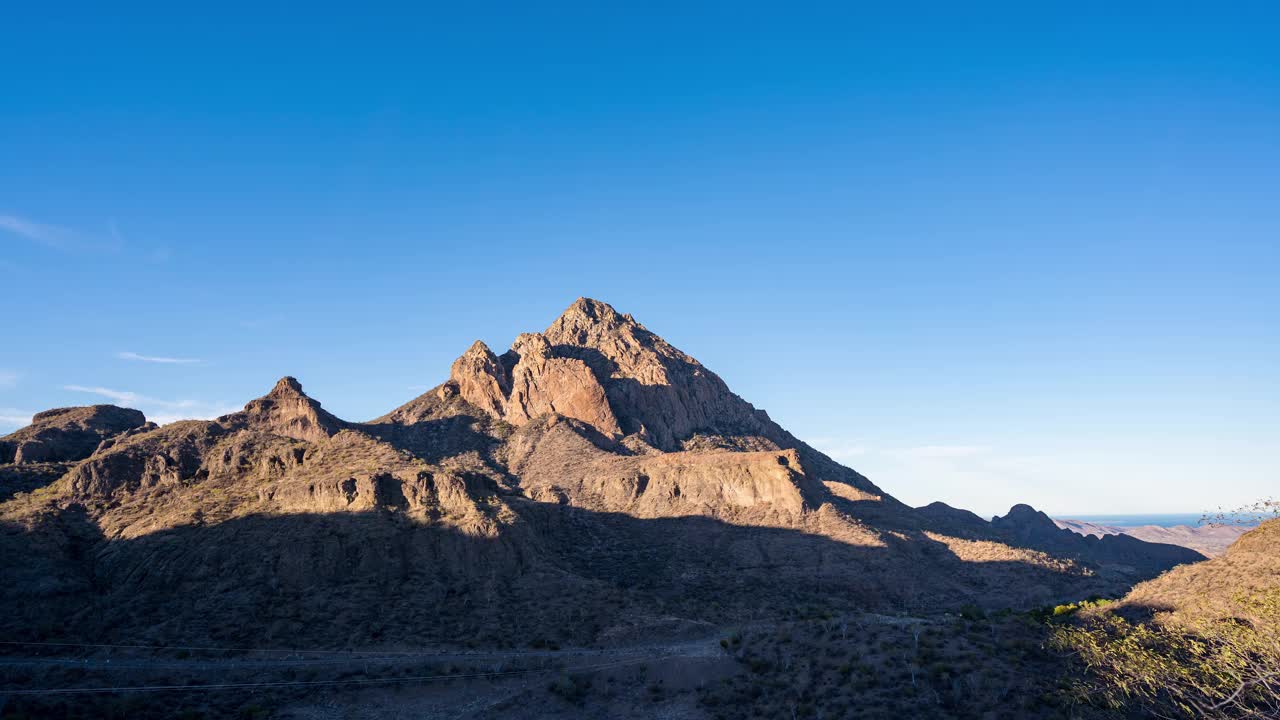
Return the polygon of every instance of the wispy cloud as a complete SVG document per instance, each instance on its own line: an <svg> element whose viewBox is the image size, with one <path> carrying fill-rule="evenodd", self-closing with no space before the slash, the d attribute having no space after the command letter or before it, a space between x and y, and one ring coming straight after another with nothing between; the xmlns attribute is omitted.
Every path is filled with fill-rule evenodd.
<svg viewBox="0 0 1280 720"><path fill-rule="evenodd" d="M193 407L196 403L188 400L174 401L167 401L149 397L130 391L124 391L96 386L72 385L64 385L64 390L94 394L124 403L129 403L162 407L177 409Z"/></svg>
<svg viewBox="0 0 1280 720"><path fill-rule="evenodd" d="M985 454L990 451L990 447L974 445L925 445L906 449L901 452L911 457L933 459L966 458Z"/></svg>
<svg viewBox="0 0 1280 720"><path fill-rule="evenodd" d="M102 227L86 229L76 229L38 221L15 214L0 214L0 235L11 234L61 252L129 253L136 258L155 263L166 263L173 255L172 248L163 245L150 248L141 245L125 235L115 218L109 218ZM0 264L15 267L12 263L0 260Z"/></svg>
<svg viewBox="0 0 1280 720"><path fill-rule="evenodd" d="M30 424L32 417L34 413L13 408L0 408L0 428L6 431L11 431Z"/></svg>
<svg viewBox="0 0 1280 720"><path fill-rule="evenodd" d="M240 327L247 329L258 329L278 325L284 322L284 317L279 315L269 315L257 317L241 319L238 323Z"/></svg>
<svg viewBox="0 0 1280 720"><path fill-rule="evenodd" d="M125 244L124 236L120 233L118 225L115 219L111 218L107 222L109 236L114 246L118 249L122 248Z"/></svg>
<svg viewBox="0 0 1280 720"><path fill-rule="evenodd" d="M188 399L176 400L169 400L152 397L131 391L96 386L64 385L65 390L97 395L127 406L142 410L149 420L162 424L185 419L211 419L241 409L224 403L213 403Z"/></svg>
<svg viewBox="0 0 1280 720"><path fill-rule="evenodd" d="M0 388L11 388L16 386L20 375L16 372L4 369L0 369Z"/></svg>
<svg viewBox="0 0 1280 720"><path fill-rule="evenodd" d="M115 355L121 359L163 364L192 364L202 362L197 358L180 358L157 356L150 356L132 352L120 352Z"/></svg>
<svg viewBox="0 0 1280 720"><path fill-rule="evenodd" d="M17 236L51 247L62 249L76 235L69 230L61 227L38 222L11 214L0 214L0 229Z"/></svg>

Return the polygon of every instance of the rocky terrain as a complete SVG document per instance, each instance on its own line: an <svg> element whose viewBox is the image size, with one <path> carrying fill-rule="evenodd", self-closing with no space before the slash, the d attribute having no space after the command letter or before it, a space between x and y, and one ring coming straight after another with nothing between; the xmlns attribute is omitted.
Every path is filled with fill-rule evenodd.
<svg viewBox="0 0 1280 720"><path fill-rule="evenodd" d="M797 607L822 607L827 613L938 615L967 607L986 612L1122 592L1175 566L1204 559L1192 550L1123 536L1083 537L1021 504L991 523L939 503L915 510L796 438L726 387L720 378L631 318L596 300L579 299L542 333L524 333L500 356L478 341L454 362L446 381L381 417L360 423L335 418L288 376L236 414L155 427L135 411L103 406L42 412L31 426L2 439L6 499L0 506L0 634L15 641L297 648L500 648L595 647L714 634L719 628L795 617Z"/></svg>
<svg viewBox="0 0 1280 720"><path fill-rule="evenodd" d="M1082 535L1100 537L1126 535L1148 542L1182 546L1200 553L1208 557L1216 557L1224 553L1233 542L1254 526L1227 524L1180 525L1169 527L1147 525L1131 527L1121 527L1071 519L1054 519L1057 526Z"/></svg>

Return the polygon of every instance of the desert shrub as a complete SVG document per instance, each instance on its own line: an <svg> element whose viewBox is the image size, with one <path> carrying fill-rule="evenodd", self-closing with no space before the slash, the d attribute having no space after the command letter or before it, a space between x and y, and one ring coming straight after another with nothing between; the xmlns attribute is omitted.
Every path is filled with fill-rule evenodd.
<svg viewBox="0 0 1280 720"><path fill-rule="evenodd" d="M1058 605L1053 608L1051 612L1053 617L1060 617L1073 614L1080 609L1080 605L1073 603L1067 603L1069 604Z"/></svg>
<svg viewBox="0 0 1280 720"><path fill-rule="evenodd" d="M550 684L548 688L552 693L571 703L582 704L592 685L592 681L589 676L578 674L573 675L562 675Z"/></svg>
<svg viewBox="0 0 1280 720"><path fill-rule="evenodd" d="M1095 613L1074 624L1058 626L1052 639L1053 646L1077 656L1089 670L1088 677L1073 689L1082 700L1096 700L1113 709L1141 710L1158 717L1221 720L1244 718L1272 718L1280 716L1280 588L1256 595L1236 597L1232 614L1157 618L1147 622L1132 623L1113 613Z"/></svg>

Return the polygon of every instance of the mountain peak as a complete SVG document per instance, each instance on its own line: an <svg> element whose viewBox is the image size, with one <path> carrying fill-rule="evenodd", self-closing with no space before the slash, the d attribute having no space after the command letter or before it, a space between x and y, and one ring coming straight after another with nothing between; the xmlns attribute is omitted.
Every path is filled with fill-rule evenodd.
<svg viewBox="0 0 1280 720"><path fill-rule="evenodd" d="M631 316L619 313L608 303L581 296L563 312L548 328L545 334L552 340L552 344L558 344L556 338L582 338L609 332L625 326L637 326Z"/></svg>
<svg viewBox="0 0 1280 720"><path fill-rule="evenodd" d="M322 408L320 403L306 395L297 379L291 376L285 376L279 380L268 394L247 404L242 412L232 415L250 423L265 425L270 431L276 434L301 440L314 440L334 435L343 428L344 422Z"/></svg>
<svg viewBox="0 0 1280 720"><path fill-rule="evenodd" d="M549 411L581 420L610 438L636 434L643 442L665 451L677 450L698 432L716 435L755 436L784 434L728 389L718 377L636 321L604 302L580 296L542 333L525 333L516 338L509 351L498 357L478 341L452 364L450 381L465 400L493 416L519 426Z"/></svg>
<svg viewBox="0 0 1280 720"><path fill-rule="evenodd" d="M572 313L584 315L591 318L599 318L619 315L613 307L605 302L583 296L576 299L561 316Z"/></svg>
<svg viewBox="0 0 1280 720"><path fill-rule="evenodd" d="M1060 538L1062 531L1048 515L1027 504L1015 504L1005 516L992 518L991 523L993 527L1023 539L1032 538L1049 539Z"/></svg>
<svg viewBox="0 0 1280 720"><path fill-rule="evenodd" d="M482 340L476 339L468 348L464 353L462 357L496 357L490 348Z"/></svg>
<svg viewBox="0 0 1280 720"><path fill-rule="evenodd" d="M306 397L305 393L301 385L297 379L291 376L285 376L278 380L268 396L276 397L299 396Z"/></svg>

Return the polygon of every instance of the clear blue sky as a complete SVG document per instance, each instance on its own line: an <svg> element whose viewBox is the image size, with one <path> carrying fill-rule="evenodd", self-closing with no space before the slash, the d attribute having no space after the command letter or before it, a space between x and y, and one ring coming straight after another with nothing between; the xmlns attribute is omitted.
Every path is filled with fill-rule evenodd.
<svg viewBox="0 0 1280 720"><path fill-rule="evenodd" d="M10 4L0 38L0 303L6 311L0 351L0 415L6 432L43 407L105 401L109 390L158 419L218 414L263 393L284 373L345 419L373 418L445 378L450 361L478 337L501 349L520 331L541 329L579 294L607 300L695 356L787 427L916 505L938 499L989 514L1025 500L1054 513L1194 511L1277 493L1280 483L1280 12L1273 3L845 3L858 9L736 4L432 4L350 12L218 3L192 13L181 4Z"/></svg>

